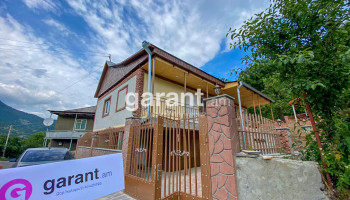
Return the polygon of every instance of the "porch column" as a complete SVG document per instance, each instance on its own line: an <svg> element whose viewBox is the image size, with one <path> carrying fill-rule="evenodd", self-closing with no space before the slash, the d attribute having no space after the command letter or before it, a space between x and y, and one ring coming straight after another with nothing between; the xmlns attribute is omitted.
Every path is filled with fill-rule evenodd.
<svg viewBox="0 0 350 200"><path fill-rule="evenodd" d="M141 118L129 117L131 118L126 118L126 120L124 130L124 135L122 149L123 165L124 173L125 175L127 163L127 159L130 158L131 154L131 149L129 151L129 143L131 148L131 141L129 141L129 137L132 133L133 127L134 126L139 123L141 123Z"/></svg>
<svg viewBox="0 0 350 200"><path fill-rule="evenodd" d="M208 125L210 165L211 189L213 199L234 199L238 200L238 187L236 178L235 155L236 153L240 152L240 143L234 106L234 98L226 94L218 96L205 99L204 100L206 107Z"/></svg>

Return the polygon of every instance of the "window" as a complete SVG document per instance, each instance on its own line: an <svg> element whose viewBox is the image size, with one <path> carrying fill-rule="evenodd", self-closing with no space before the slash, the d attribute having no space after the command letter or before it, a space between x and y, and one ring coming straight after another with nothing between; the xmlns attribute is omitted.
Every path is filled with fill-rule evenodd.
<svg viewBox="0 0 350 200"><path fill-rule="evenodd" d="M128 85L125 86L118 91L117 101L116 108L116 112L123 110L126 108L126 101L125 99L128 92Z"/></svg>
<svg viewBox="0 0 350 200"><path fill-rule="evenodd" d="M87 120L85 119L77 119L76 122L75 126L75 130L85 130L86 128Z"/></svg>
<svg viewBox="0 0 350 200"><path fill-rule="evenodd" d="M109 114L111 101L111 97L110 97L106 99L104 103L103 112L102 118L103 117L110 115Z"/></svg>

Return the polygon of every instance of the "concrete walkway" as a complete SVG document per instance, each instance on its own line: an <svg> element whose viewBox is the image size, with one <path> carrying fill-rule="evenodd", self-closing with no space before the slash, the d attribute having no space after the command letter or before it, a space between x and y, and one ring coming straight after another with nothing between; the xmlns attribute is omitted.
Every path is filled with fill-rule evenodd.
<svg viewBox="0 0 350 200"><path fill-rule="evenodd" d="M135 200L135 199L129 196L122 191L108 195L107 196L96 199L97 200Z"/></svg>

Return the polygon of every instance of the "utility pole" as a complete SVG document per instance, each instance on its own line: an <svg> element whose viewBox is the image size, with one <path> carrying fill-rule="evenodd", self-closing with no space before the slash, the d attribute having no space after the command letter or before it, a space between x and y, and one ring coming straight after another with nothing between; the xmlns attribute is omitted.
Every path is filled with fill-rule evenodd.
<svg viewBox="0 0 350 200"><path fill-rule="evenodd" d="M12 125L10 125L7 137L4 148L2 157L5 157L5 153L7 146L9 137L12 129Z"/></svg>

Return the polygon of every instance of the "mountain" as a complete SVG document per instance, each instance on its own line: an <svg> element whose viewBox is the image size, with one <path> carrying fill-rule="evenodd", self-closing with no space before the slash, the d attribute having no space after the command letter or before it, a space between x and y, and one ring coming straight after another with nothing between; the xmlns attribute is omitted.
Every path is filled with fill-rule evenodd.
<svg viewBox="0 0 350 200"><path fill-rule="evenodd" d="M30 135L39 131L46 131L46 127L43 124L43 118L39 117L35 115L20 111L13 108L0 101L0 134L6 134L8 133L9 125L13 125L12 129L11 134L16 134L20 136L24 136L25 137Z"/></svg>

